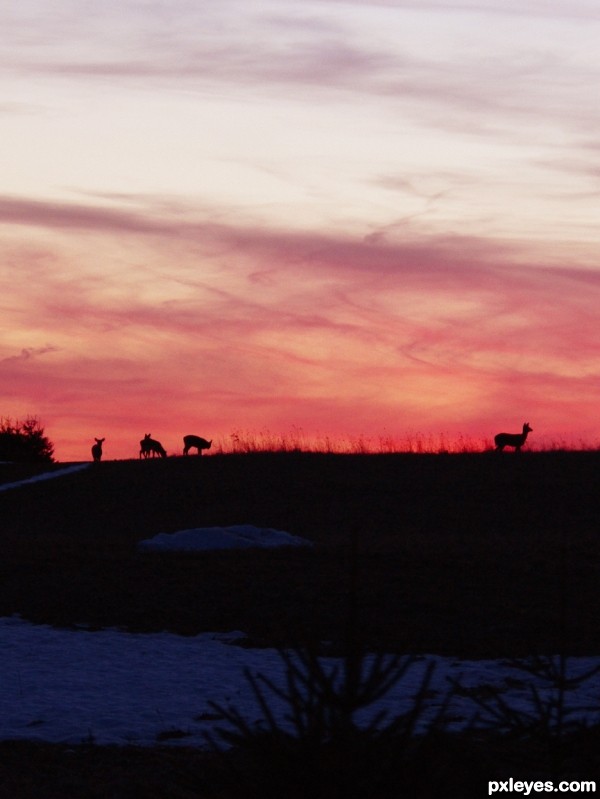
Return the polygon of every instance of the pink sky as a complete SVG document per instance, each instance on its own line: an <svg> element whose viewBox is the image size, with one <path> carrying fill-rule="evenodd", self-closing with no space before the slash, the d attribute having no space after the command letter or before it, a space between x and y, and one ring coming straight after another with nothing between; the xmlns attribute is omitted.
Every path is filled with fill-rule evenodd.
<svg viewBox="0 0 600 799"><path fill-rule="evenodd" d="M302 432L307 437L457 436L489 442L499 430L517 431L529 420L534 445L564 441L596 445L600 437L597 408L600 380L599 300L600 109L598 105L600 12L596 0L498 0L463 2L339 2L328 0L113 2L21 0L0 9L4 39L0 107L4 154L0 198L0 416L38 415L61 461L87 459L95 437L106 437L105 458L137 457L140 438L149 431L172 453L179 452L186 432L226 442L234 431Z"/></svg>

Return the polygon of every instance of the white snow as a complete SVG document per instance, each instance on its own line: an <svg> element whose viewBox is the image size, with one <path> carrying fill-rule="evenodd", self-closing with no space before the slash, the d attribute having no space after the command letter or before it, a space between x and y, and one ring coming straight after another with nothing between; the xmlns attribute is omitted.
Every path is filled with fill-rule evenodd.
<svg viewBox="0 0 600 799"><path fill-rule="evenodd" d="M0 619L0 658L2 677L0 684L0 739L35 739L76 744L82 742L152 745L165 735L183 733L186 737L171 740L186 745L206 745L204 734L223 722L216 720L208 700L236 707L251 723L259 723L262 715L243 671L265 674L279 686L285 686L285 671L282 659L274 649L249 649L235 644L244 637L242 633L206 633L188 638L168 633L135 634L114 630L63 630L32 624L14 617ZM496 660L464 661L431 655L419 658L389 694L361 715L364 721L384 707L390 716L408 710L420 686L428 663L436 665L427 698L427 712L432 716L442 705L453 678L466 688L451 699L447 712L451 730L466 726L478 710L468 693L496 694L516 709L531 709L531 689L534 684L545 698L546 684L509 662ZM594 707L577 715L600 720L600 679L597 674L567 696L571 707ZM573 675L600 664L600 658L570 658L568 671ZM286 711L283 701L267 693L274 715L282 722ZM324 663L334 668L335 659L324 659Z"/></svg>
<svg viewBox="0 0 600 799"><path fill-rule="evenodd" d="M65 475L74 473L90 467L92 463L84 463L80 464L77 464L57 470L45 472L39 474L22 480L3 484L0 484L0 491L4 491L9 490L33 483L43 481L60 477Z"/></svg>
<svg viewBox="0 0 600 799"><path fill-rule="evenodd" d="M159 534L150 539L143 540L138 543L138 548L143 551L191 551L256 548L272 548L288 546L297 547L312 547L312 542L286 532L269 528L260 528L246 524L227 527L212 527L184 530L170 534L164 533Z"/></svg>

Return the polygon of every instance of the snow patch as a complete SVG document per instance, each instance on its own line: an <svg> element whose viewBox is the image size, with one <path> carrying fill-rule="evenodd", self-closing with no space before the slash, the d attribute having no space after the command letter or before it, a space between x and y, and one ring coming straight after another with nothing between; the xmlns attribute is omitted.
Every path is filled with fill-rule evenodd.
<svg viewBox="0 0 600 799"><path fill-rule="evenodd" d="M0 618L2 677L0 684L0 739L25 739L67 743L127 744L152 745L163 738L175 745L206 745L206 733L223 724L208 701L236 707L253 726L265 716L245 676L245 670L266 675L280 690L286 691L286 670L278 651L237 646L244 633L203 633L189 638L168 633L141 634L110 630L95 631L60 630L14 618ZM444 705L452 682L458 679L464 690L452 693L447 710L451 730L466 728L480 710L469 695L497 696L515 711L536 712L532 692L535 688L541 701L548 699L546 682L508 661L494 660L469 661L431 655L418 657L402 679L383 697L361 713L357 721L367 723L384 710L389 719L412 708L429 664L435 666L425 701L423 720L434 717ZM598 697L600 678L597 674L566 694L566 704L579 718L598 723L599 717ZM285 725L289 707L275 693L267 692L269 707L280 724ZM600 663L597 658L569 658L569 677L576 676ZM340 668L340 661L334 658L321 659L325 669Z"/></svg>
<svg viewBox="0 0 600 799"><path fill-rule="evenodd" d="M90 467L92 463L84 463L74 465L53 471L44 472L38 475L18 481L7 483L0 485L0 491L4 491L20 487L32 483L43 481L60 477L77 472Z"/></svg>
<svg viewBox="0 0 600 799"><path fill-rule="evenodd" d="M141 540L138 544L138 548L143 551L197 551L256 548L269 549L281 547L312 547L312 542L286 532L270 528L259 528L252 525L236 525L228 527L210 527L185 530L169 534L163 533L157 535L150 539Z"/></svg>

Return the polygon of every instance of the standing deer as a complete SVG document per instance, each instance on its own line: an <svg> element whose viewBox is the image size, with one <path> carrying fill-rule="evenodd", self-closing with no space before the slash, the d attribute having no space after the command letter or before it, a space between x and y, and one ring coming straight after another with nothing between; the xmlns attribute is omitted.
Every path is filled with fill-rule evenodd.
<svg viewBox="0 0 600 799"><path fill-rule="evenodd" d="M194 435L187 435L183 437L184 445L183 454L188 455L190 448L197 448L198 455L202 455L202 450L206 449L207 450L211 448L212 440L208 441L201 437Z"/></svg>
<svg viewBox="0 0 600 799"><path fill-rule="evenodd" d="M95 438L96 443L92 446L91 451L94 462L100 462L102 457L102 445L106 438L100 438L102 439Z"/></svg>
<svg viewBox="0 0 600 799"><path fill-rule="evenodd" d="M167 453L159 442L151 438L151 434L145 434L145 438L140 441L140 452L139 457L149 458L152 453L152 457L158 455L163 458L166 457Z"/></svg>
<svg viewBox="0 0 600 799"><path fill-rule="evenodd" d="M528 423L524 423L522 433L518 434L500 433L496 435L494 439L497 451L502 451L507 446L514 447L515 451L520 451L521 447L526 441L528 433L533 431L532 430Z"/></svg>

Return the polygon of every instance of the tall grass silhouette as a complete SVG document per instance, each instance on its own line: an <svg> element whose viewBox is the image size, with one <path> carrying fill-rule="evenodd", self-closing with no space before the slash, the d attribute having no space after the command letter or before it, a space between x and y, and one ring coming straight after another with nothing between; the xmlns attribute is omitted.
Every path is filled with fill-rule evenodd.
<svg viewBox="0 0 600 799"><path fill-rule="evenodd" d="M307 452L331 454L386 454L403 453L426 454L457 453L472 453L481 452L491 448L491 440L472 438L465 434L452 435L445 433L434 434L417 431L396 435L385 432L379 435L351 434L344 436L333 436L325 434L308 434L301 428L293 427L286 433L273 432L268 429L252 430L235 429L230 435L215 438L212 449L213 454L272 452Z"/></svg>
<svg viewBox="0 0 600 799"><path fill-rule="evenodd" d="M331 435L324 433L309 433L294 425L288 432L274 432L266 428L256 430L236 428L228 435L215 436L211 450L212 454L238 454L268 452L305 452L329 454L369 455L374 454L473 454L494 451L495 445L493 437L477 437L464 433L408 431L397 434L390 433L384 430L381 434L361 434ZM600 441L591 441L565 436L551 437L540 434L533 443L527 442L527 452L594 451L600 449Z"/></svg>

